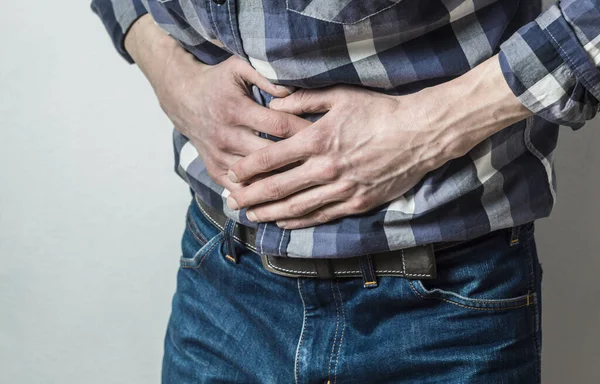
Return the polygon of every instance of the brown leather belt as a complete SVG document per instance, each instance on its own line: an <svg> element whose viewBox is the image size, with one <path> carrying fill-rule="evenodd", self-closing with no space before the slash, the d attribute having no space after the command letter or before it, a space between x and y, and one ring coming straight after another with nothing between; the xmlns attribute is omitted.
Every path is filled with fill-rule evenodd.
<svg viewBox="0 0 600 384"><path fill-rule="evenodd" d="M255 247L256 235L256 229L237 223L234 232L234 238L253 251L261 256L263 266L270 272L280 275L292 277L309 277L322 278L345 277L371 277L375 282L375 276L395 276L410 279L434 279L436 275L436 265L433 245L429 245L371 254L347 258L332 259L316 258L304 258L282 257L260 254ZM199 199L196 194L195 200L202 213L214 224L223 231L227 218L224 214Z"/></svg>

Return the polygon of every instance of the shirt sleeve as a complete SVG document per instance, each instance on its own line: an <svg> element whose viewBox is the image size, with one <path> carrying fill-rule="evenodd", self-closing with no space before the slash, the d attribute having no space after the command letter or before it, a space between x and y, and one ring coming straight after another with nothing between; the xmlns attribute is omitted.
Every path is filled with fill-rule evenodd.
<svg viewBox="0 0 600 384"><path fill-rule="evenodd" d="M576 129L595 116L599 109L600 89L600 0L561 0L539 16L536 20L522 27L506 41L501 46L499 58L504 76L508 84L521 103L533 113L553 122L569 126Z"/></svg>
<svg viewBox="0 0 600 384"><path fill-rule="evenodd" d="M124 39L127 32L133 23L147 12L142 0L92 0L91 8L100 18L108 32L112 40L114 45L121 56L130 63L134 62L131 57L124 48Z"/></svg>

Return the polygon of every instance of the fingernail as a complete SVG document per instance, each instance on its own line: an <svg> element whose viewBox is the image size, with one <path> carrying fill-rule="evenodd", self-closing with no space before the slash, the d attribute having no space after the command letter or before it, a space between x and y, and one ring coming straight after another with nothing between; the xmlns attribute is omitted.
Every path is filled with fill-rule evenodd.
<svg viewBox="0 0 600 384"><path fill-rule="evenodd" d="M287 223L284 221L277 221L276 224L281 228L285 228Z"/></svg>
<svg viewBox="0 0 600 384"><path fill-rule="evenodd" d="M228 172L228 176L230 180L231 181L235 183L239 182L237 177L233 171L229 170Z"/></svg>
<svg viewBox="0 0 600 384"><path fill-rule="evenodd" d="M227 203L230 208L234 210L236 210L240 207L239 206L235 200L235 199L230 196L227 199Z"/></svg>
<svg viewBox="0 0 600 384"><path fill-rule="evenodd" d="M248 211L247 210L246 215L249 221L256 222L257 220L257 218L254 212L252 211Z"/></svg>
<svg viewBox="0 0 600 384"><path fill-rule="evenodd" d="M269 104L270 107L274 107L277 108L281 103L281 99L273 99Z"/></svg>

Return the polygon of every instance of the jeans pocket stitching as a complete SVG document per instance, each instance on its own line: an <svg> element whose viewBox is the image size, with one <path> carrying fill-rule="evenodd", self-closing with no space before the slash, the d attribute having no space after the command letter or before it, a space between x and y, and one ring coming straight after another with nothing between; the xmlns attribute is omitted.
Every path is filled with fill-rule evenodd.
<svg viewBox="0 0 600 384"><path fill-rule="evenodd" d="M208 254L210 254L212 250L222 242L224 241L223 233L220 233L215 236L197 251L195 255L191 258L187 258L181 257L180 262L182 268L191 268L195 269L200 267Z"/></svg>
<svg viewBox="0 0 600 384"><path fill-rule="evenodd" d="M188 213L186 219L186 224L191 233L200 245L205 245L208 241L208 239L202 233L199 229L191 214L191 207L188 209Z"/></svg>
<svg viewBox="0 0 600 384"><path fill-rule="evenodd" d="M446 297L442 294L446 291L438 290L428 290L423 286L421 282L417 280L416 286L412 279L409 283L411 288L416 295L424 299L433 299L441 301L464 308L486 311L498 311L521 308L536 304L537 300L535 292L530 292L525 295L518 297L506 299L471 299L454 294L450 292L446 292ZM447 296L455 296L453 299Z"/></svg>

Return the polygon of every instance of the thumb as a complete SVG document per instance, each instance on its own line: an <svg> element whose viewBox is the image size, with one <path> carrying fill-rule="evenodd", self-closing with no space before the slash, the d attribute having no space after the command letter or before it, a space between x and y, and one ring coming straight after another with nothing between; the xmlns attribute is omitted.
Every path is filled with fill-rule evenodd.
<svg viewBox="0 0 600 384"><path fill-rule="evenodd" d="M293 93L293 89L289 87L272 84L268 79L263 76L254 68L246 62L240 59L237 69L237 73L241 79L248 83L254 84L255 85L262 90L276 97L284 97L288 96Z"/></svg>

